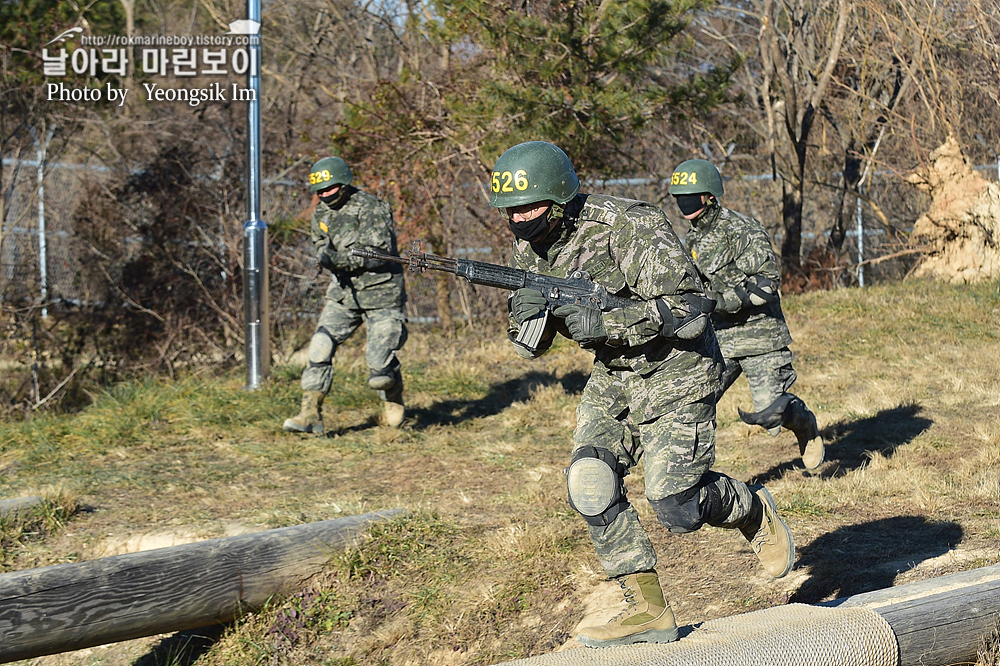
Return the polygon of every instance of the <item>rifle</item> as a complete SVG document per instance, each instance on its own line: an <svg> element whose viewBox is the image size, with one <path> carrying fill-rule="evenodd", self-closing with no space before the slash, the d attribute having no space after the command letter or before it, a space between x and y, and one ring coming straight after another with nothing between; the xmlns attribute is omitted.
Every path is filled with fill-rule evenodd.
<svg viewBox="0 0 1000 666"><path fill-rule="evenodd" d="M472 260L443 257L423 252L421 240L415 240L411 251L404 257L384 253L372 248L354 248L349 251L355 256L407 265L412 272L422 272L428 269L452 273L474 284L512 290L528 288L540 291L547 301L545 311L522 322L515 341L533 351L538 349L550 312L562 305L571 304L584 305L606 311L635 304L636 300L609 294L604 286L591 280L587 272L577 271L566 278L552 277L510 267Z"/></svg>

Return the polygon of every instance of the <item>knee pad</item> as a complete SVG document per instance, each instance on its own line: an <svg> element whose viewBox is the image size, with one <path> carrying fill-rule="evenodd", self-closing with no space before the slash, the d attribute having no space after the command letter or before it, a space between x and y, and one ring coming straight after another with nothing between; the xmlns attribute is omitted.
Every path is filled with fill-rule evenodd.
<svg viewBox="0 0 1000 666"><path fill-rule="evenodd" d="M625 467L611 450L598 447L586 446L576 450L566 471L568 495L571 507L583 516L590 525L599 526L608 526L628 505L623 479L626 472Z"/></svg>
<svg viewBox="0 0 1000 666"><path fill-rule="evenodd" d="M380 370L371 369L368 381L369 387L382 391L391 391L397 384L401 384L402 379L400 363L397 358L393 357L388 366Z"/></svg>
<svg viewBox="0 0 1000 666"><path fill-rule="evenodd" d="M311 339L308 350L308 359L310 367L331 365L337 344L331 334L323 326L319 326Z"/></svg>
<svg viewBox="0 0 1000 666"><path fill-rule="evenodd" d="M721 499L718 489L712 484L700 483L693 487L681 492L662 499L649 501L660 523L672 533L685 533L698 530L714 515L721 504Z"/></svg>

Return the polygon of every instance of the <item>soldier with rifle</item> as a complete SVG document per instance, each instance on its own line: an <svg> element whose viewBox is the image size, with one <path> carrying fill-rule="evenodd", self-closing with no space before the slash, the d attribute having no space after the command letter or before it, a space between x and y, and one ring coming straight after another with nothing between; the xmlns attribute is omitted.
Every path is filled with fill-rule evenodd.
<svg viewBox="0 0 1000 666"><path fill-rule="evenodd" d="M396 253L396 241L391 209L388 203L351 185L353 174L345 161L338 157L327 157L316 162L309 171L310 190L320 198L312 217L311 233L319 266L334 276L325 294L325 304L308 348L308 365L303 372L301 382L303 392L300 413L284 422L285 431L323 434L322 404L332 385L333 375L332 361L337 348L365 322L367 330L366 361L370 371L368 386L377 391L384 404L384 417L388 426L397 427L404 421L403 384L397 353L408 337L403 309L406 297L401 266L396 263L351 255L351 249L367 248Z"/></svg>
<svg viewBox="0 0 1000 666"><path fill-rule="evenodd" d="M509 267L416 254L401 260L415 268L450 270L475 283L514 289L509 301L509 337L520 356L533 359L548 351L557 333L573 339L596 356L580 405L571 461L566 473L570 505L583 516L600 561L609 577L621 586L626 608L607 623L582 629L578 638L585 646L598 647L677 640L678 628L655 571L657 555L627 496L624 478L641 457L645 473L645 494L659 521L672 533L694 532L705 524L740 530L769 574L777 578L787 574L795 560L792 535L779 516L773 498L763 486L752 487L711 469L714 462L715 398L723 361L708 318L709 306L696 271L662 211L646 202L579 193L579 180L566 153L551 143L535 141L514 146L501 155L493 170L490 204L501 211L516 239Z"/></svg>

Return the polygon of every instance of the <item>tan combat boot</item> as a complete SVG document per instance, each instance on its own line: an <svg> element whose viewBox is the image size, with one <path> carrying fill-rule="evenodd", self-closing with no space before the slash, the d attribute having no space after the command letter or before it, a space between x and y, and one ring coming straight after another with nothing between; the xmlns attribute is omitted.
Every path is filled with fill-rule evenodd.
<svg viewBox="0 0 1000 666"><path fill-rule="evenodd" d="M760 521L740 529L744 536L748 541L768 574L775 578L781 578L791 570L794 562L794 544L791 532L779 515L773 497L763 485L748 486L762 504Z"/></svg>
<svg viewBox="0 0 1000 666"><path fill-rule="evenodd" d="M403 421L405 416L405 407L400 398L398 402L388 400L384 402L384 412L386 424L392 427L399 427Z"/></svg>
<svg viewBox="0 0 1000 666"><path fill-rule="evenodd" d="M626 645L642 642L653 643L668 643L678 639L678 631L673 613L663 594L655 571L626 575L616 579L622 588L628 607L605 624L585 628L580 631L578 639L581 644L590 647L606 647Z"/></svg>
<svg viewBox="0 0 1000 666"><path fill-rule="evenodd" d="M785 426L795 434L799 446L800 454L804 467L808 470L816 469L824 462L825 454L825 444L819 431L815 414L809 410L801 399L795 397L788 406Z"/></svg>
<svg viewBox="0 0 1000 666"><path fill-rule="evenodd" d="M284 430L292 432L315 433L321 435L325 434L321 414L321 408L325 394L320 391L304 391L301 402L301 410L299 414L286 420L283 425Z"/></svg>
<svg viewBox="0 0 1000 666"><path fill-rule="evenodd" d="M804 467L808 470L813 470L817 468L824 462L825 456L825 444L817 425L815 415L809 411L809 415L811 423L809 428L796 434L801 457Z"/></svg>

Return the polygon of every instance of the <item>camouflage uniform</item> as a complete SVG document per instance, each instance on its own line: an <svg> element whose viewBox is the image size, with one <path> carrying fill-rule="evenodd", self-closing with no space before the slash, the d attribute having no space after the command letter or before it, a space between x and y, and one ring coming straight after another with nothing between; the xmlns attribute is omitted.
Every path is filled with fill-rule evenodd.
<svg viewBox="0 0 1000 666"><path fill-rule="evenodd" d="M754 499L746 484L709 470L714 462L715 400L723 360L711 327L694 340L667 339L659 334L663 323L653 300L661 299L683 310L681 293L703 294L697 273L661 210L647 203L605 196L580 194L566 204L561 223L540 242L516 241L510 266L560 278L582 269L611 293L638 299L637 305L604 313L608 342L596 346L594 366L578 408L578 423L574 436L574 453L582 447L598 447L612 451L626 468L634 466L641 452L645 475L645 495L670 531L683 532L699 528L703 523L734 528L747 521ZM607 526L588 525L600 561L611 578L654 569L657 557L635 510L628 503ZM522 355L539 355L548 349L557 331L569 337L564 321L551 318L541 347L533 353L518 347ZM513 341L519 326L511 317L509 335ZM692 514L678 522L677 507Z"/></svg>
<svg viewBox="0 0 1000 666"><path fill-rule="evenodd" d="M778 285L780 278L776 257L767 232L757 220L714 203L703 215L693 221L685 241L707 288L719 294L722 300L711 318L726 364L721 386L717 394L719 399L743 372L747 375L755 411L763 410L788 391L797 378L792 365L793 355L788 347L792 341L778 300L756 306L744 304L737 292L751 278L761 276Z"/></svg>
<svg viewBox="0 0 1000 666"><path fill-rule="evenodd" d="M309 363L301 378L302 391L329 392L332 381L332 359L336 347L344 342L364 322L367 328L366 362L373 374L392 374L399 377L399 363L395 355L408 338L403 308L406 298L401 265L392 263L384 264L373 270L364 270L364 260L358 258L352 268L335 271L325 296L326 302L317 325L317 336L325 332L333 342L332 349L314 353L311 343ZM348 185L342 205L332 207L322 202L318 203L312 218L311 235L318 257L326 250L345 254L352 248L373 247L392 254L397 253L392 214L389 204L372 195ZM395 391L401 393L401 381L397 381L388 395L380 389L381 400L393 400Z"/></svg>

